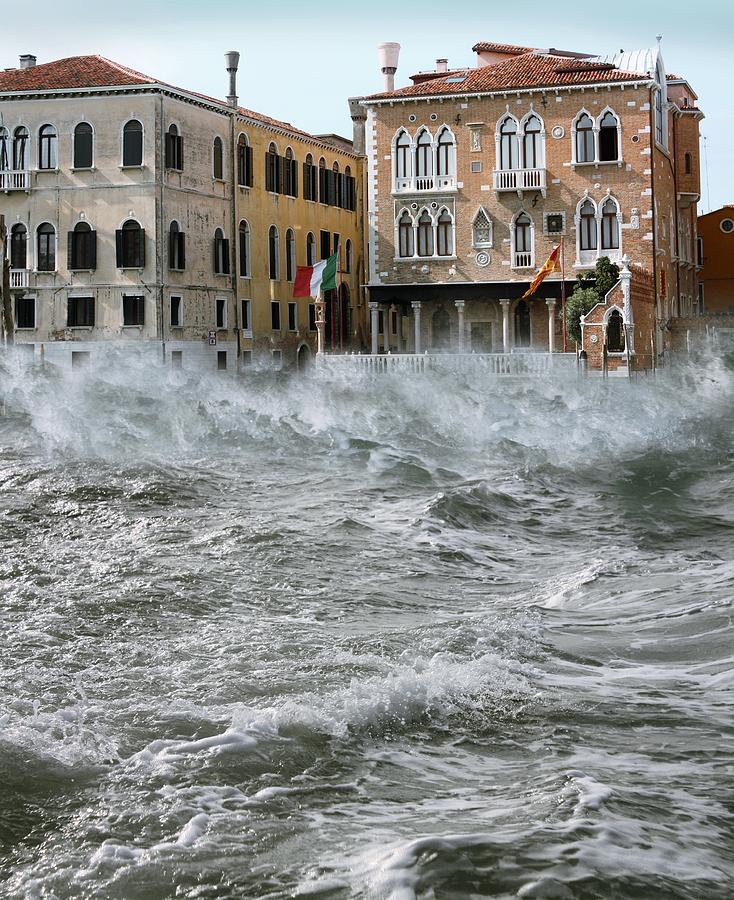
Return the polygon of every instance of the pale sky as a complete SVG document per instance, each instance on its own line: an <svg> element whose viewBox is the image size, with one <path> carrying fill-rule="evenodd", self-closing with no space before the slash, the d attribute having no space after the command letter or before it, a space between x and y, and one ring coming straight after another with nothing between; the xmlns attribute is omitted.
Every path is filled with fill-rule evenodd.
<svg viewBox="0 0 734 900"><path fill-rule="evenodd" d="M604 54L654 45L657 33L663 33L663 56L668 71L686 77L699 96L699 104L707 116L700 125L708 148L703 163L700 213L734 201L734 122L731 93L734 71L730 42L734 33L734 4L729 0L670 0L664 4L625 0L585 6L577 0L507 2L380 0L346 6L282 0L272 3L249 0L220 0L207 4L185 0L126 0L121 4L77 0L72 5L37 0L19 13L17 4L0 0L0 67L16 66L19 54L34 53L40 62L76 55L97 53L173 84L222 98L228 93L223 53L237 49L241 55L238 89L241 104L316 133L334 132L352 136L346 97L382 90L375 46L381 41L398 41L402 46L396 85L407 84L409 74L434 67L436 58L447 57L451 67L473 65L472 45L481 40Z"/></svg>

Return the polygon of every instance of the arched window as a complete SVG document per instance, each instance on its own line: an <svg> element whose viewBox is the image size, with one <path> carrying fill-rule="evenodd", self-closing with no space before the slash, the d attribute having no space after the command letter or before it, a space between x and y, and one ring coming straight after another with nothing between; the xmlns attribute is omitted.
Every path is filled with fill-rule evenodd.
<svg viewBox="0 0 734 900"><path fill-rule="evenodd" d="M23 126L18 126L14 131L13 135L12 160L12 166L13 170L26 170L29 165L29 157L28 150L29 134L28 129Z"/></svg>
<svg viewBox="0 0 734 900"><path fill-rule="evenodd" d="M399 239L398 254L401 257L412 257L415 255L414 240L414 230L413 219L408 211L404 210L401 215L398 222L398 235Z"/></svg>
<svg viewBox="0 0 734 900"><path fill-rule="evenodd" d="M541 143L542 137L541 133L542 127L540 120L536 115L531 115L526 119L523 130L523 167L527 169L542 168L542 148Z"/></svg>
<svg viewBox="0 0 734 900"><path fill-rule="evenodd" d="M345 256L344 271L347 275L352 273L353 260L352 259L352 241L349 239L347 239L345 245Z"/></svg>
<svg viewBox="0 0 734 900"><path fill-rule="evenodd" d="M37 263L36 267L38 272L52 272L56 270L56 235L54 227L48 223L42 223L37 230Z"/></svg>
<svg viewBox="0 0 734 900"><path fill-rule="evenodd" d="M412 165L411 144L409 136L406 131L401 130L395 143L395 164L396 178L401 179L408 179L412 177Z"/></svg>
<svg viewBox="0 0 734 900"><path fill-rule="evenodd" d="M430 215L427 210L424 210L418 220L418 255L424 257L434 255L434 236L433 223Z"/></svg>
<svg viewBox="0 0 734 900"><path fill-rule="evenodd" d="M619 157L619 148L618 133L619 123L617 117L609 110L602 115L599 124L599 161L617 161Z"/></svg>
<svg viewBox="0 0 734 900"><path fill-rule="evenodd" d="M296 269L296 249L295 236L293 230L289 228L286 232L286 280L292 283L295 279Z"/></svg>
<svg viewBox="0 0 734 900"><path fill-rule="evenodd" d="M127 220L116 233L117 268L143 268L145 264L145 243L144 239L145 233L136 220Z"/></svg>
<svg viewBox="0 0 734 900"><path fill-rule="evenodd" d="M176 124L172 123L169 127L165 137L164 147L165 167L175 171L183 171L183 139Z"/></svg>
<svg viewBox="0 0 734 900"><path fill-rule="evenodd" d="M306 263L308 266L312 266L316 263L315 250L315 238L312 232L308 232L306 240Z"/></svg>
<svg viewBox="0 0 734 900"><path fill-rule="evenodd" d="M473 246L476 248L487 248L492 246L492 226L490 218L484 209L481 207L475 216L472 226Z"/></svg>
<svg viewBox="0 0 734 900"><path fill-rule="evenodd" d="M171 221L169 232L169 269L181 271L185 269L185 233L181 231L178 221Z"/></svg>
<svg viewBox="0 0 734 900"><path fill-rule="evenodd" d="M279 280L279 236L278 229L273 224L269 230L268 244L269 252L269 278L272 280Z"/></svg>
<svg viewBox="0 0 734 900"><path fill-rule="evenodd" d="M447 127L443 127L438 135L437 152L437 176L451 176L455 175L455 145L453 135Z"/></svg>
<svg viewBox="0 0 734 900"><path fill-rule="evenodd" d="M9 153L9 146L8 148L9 140L7 128L0 127L0 172L6 171L10 168Z"/></svg>
<svg viewBox="0 0 734 900"><path fill-rule="evenodd" d="M580 163L591 162L595 160L594 134L593 129L593 122L590 116L584 112L576 119L575 131L576 162Z"/></svg>
<svg viewBox="0 0 734 900"><path fill-rule="evenodd" d="M223 144L221 138L217 136L214 140L213 145L213 178L216 180L222 180L224 179Z"/></svg>
<svg viewBox="0 0 734 900"><path fill-rule="evenodd" d="M304 199L311 201L318 201L318 192L317 169L314 165L313 160L313 156L309 152L306 156L303 166L303 185Z"/></svg>
<svg viewBox="0 0 734 900"><path fill-rule="evenodd" d="M52 169L56 169L58 164L58 141L56 129L52 125L46 124L39 129L38 168L46 170Z"/></svg>
<svg viewBox="0 0 734 900"><path fill-rule="evenodd" d="M82 221L77 223L73 231L68 236L68 267L70 271L96 270L96 234L87 222Z"/></svg>
<svg viewBox="0 0 734 900"><path fill-rule="evenodd" d="M619 236L618 207L615 201L610 197L604 203L602 207L602 240L601 242L602 250L614 250L619 249Z"/></svg>
<svg viewBox="0 0 734 900"><path fill-rule="evenodd" d="M238 231L239 241L239 273L240 277L250 277L250 228L247 220L240 220Z"/></svg>
<svg viewBox="0 0 734 900"><path fill-rule="evenodd" d="M143 127L140 121L136 120L130 120L124 126L123 131L122 166L142 166L143 162Z"/></svg>
<svg viewBox="0 0 734 900"><path fill-rule="evenodd" d="M607 350L610 352L624 352L625 348L624 329L623 317L618 309L613 309L607 320L606 336Z"/></svg>
<svg viewBox="0 0 734 900"><path fill-rule="evenodd" d="M499 133L500 154L499 165L500 170L509 170L519 168L518 135L518 128L516 120L511 116L506 116L500 124Z"/></svg>
<svg viewBox="0 0 734 900"><path fill-rule="evenodd" d="M437 220L437 255L442 256L451 256L453 253L453 220L448 210L444 208L441 212Z"/></svg>
<svg viewBox="0 0 734 900"><path fill-rule="evenodd" d="M597 232L596 209L594 203L588 199L581 204L579 211L579 247L580 251L597 250Z"/></svg>
<svg viewBox="0 0 734 900"><path fill-rule="evenodd" d="M416 144L416 177L428 177L433 175L433 146L430 133L424 129L419 134Z"/></svg>
<svg viewBox="0 0 734 900"><path fill-rule="evenodd" d="M11 269L25 270L27 267L27 228L21 223L16 223L11 230L11 240L10 253Z"/></svg>
<svg viewBox="0 0 734 900"><path fill-rule="evenodd" d="M516 305L514 314L515 330L515 347L529 347L531 339L530 309L527 302L521 299Z"/></svg>
<svg viewBox="0 0 734 900"><path fill-rule="evenodd" d="M229 274L230 269L229 262L229 241L225 238L222 228L216 228L214 236L214 274Z"/></svg>
<svg viewBox="0 0 734 900"><path fill-rule="evenodd" d="M83 169L92 168L93 164L93 130L91 125L86 122L82 122L75 126L73 144L73 168L78 169Z"/></svg>
<svg viewBox="0 0 734 900"><path fill-rule="evenodd" d="M237 169L238 185L251 187L253 183L252 149L249 145L247 137L243 132L239 134L237 148Z"/></svg>
<svg viewBox="0 0 734 900"><path fill-rule="evenodd" d="M533 262L532 229L532 221L526 213L522 212L515 218L514 231L514 267L521 268L526 268L532 266Z"/></svg>

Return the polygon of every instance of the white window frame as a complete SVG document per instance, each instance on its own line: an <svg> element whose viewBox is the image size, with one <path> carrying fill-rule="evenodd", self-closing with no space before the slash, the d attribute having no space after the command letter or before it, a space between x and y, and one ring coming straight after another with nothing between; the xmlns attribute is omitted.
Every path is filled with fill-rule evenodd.
<svg viewBox="0 0 734 900"><path fill-rule="evenodd" d="M170 328L179 328L184 326L184 298L182 294L171 294L169 297L169 310ZM172 302L176 297L179 301L179 320L176 324L172 320Z"/></svg>
<svg viewBox="0 0 734 900"><path fill-rule="evenodd" d="M288 316L287 329L289 332L293 332L297 333L299 329L298 322L298 303L294 301L288 301ZM291 310L295 311L294 312L294 326L295 327L291 328Z"/></svg>
<svg viewBox="0 0 734 900"><path fill-rule="evenodd" d="M534 110L532 104L529 110L522 118L519 123L520 130L519 137L518 158L520 163L520 168L527 170L536 170L545 169L546 165L546 133L544 120L542 116ZM525 128L528 121L532 118L537 119L540 124L540 131L536 133L538 136L539 150L538 154L539 160L537 165L529 166L525 157Z"/></svg>
<svg viewBox="0 0 734 900"><path fill-rule="evenodd" d="M252 327L252 299L242 298L241 301L241 309L246 310L246 318L247 324L245 324L245 315L243 315L242 328L244 338L252 338L253 334Z"/></svg>
<svg viewBox="0 0 734 900"><path fill-rule="evenodd" d="M59 270L59 231L56 225L47 220L42 220L36 227L34 234L34 274L43 275L49 275L57 273ZM38 246L39 228L45 224L51 225L54 230L54 268L51 270L39 270L38 265L39 257Z"/></svg>
<svg viewBox="0 0 734 900"><path fill-rule="evenodd" d="M215 328L218 330L228 330L228 297L221 295L215 295ZM220 324L218 315L219 305L220 301L222 303L223 315L221 324Z"/></svg>
<svg viewBox="0 0 734 900"><path fill-rule="evenodd" d="M477 249L488 249L493 248L493 222L491 217L484 206L480 206L477 210L471 222L472 232L472 246ZM475 228L477 220L482 213L485 216L489 224L489 237L488 241L477 241L476 236Z"/></svg>
<svg viewBox="0 0 734 900"><path fill-rule="evenodd" d="M535 236L535 223L532 216L526 210L522 209L512 218L511 225L510 239L511 249L511 269L524 269L535 268L535 249L536 245ZM522 215L526 215L530 220L530 243L531 247L530 251L521 251L524 253L529 253L529 261L526 265L518 266L516 256L516 225L518 218Z"/></svg>

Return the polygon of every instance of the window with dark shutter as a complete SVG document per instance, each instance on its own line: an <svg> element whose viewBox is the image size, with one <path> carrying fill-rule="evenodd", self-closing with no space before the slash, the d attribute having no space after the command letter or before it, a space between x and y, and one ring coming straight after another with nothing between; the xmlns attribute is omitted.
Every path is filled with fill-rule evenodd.
<svg viewBox="0 0 734 900"><path fill-rule="evenodd" d="M273 331L280 331L281 327L280 301L271 301L271 327Z"/></svg>
<svg viewBox="0 0 734 900"><path fill-rule="evenodd" d="M11 269L16 269L23 270L27 268L27 228L21 223L16 223L11 230Z"/></svg>
<svg viewBox="0 0 734 900"><path fill-rule="evenodd" d="M37 271L56 271L56 235L54 227L48 223L44 223L38 226L37 235Z"/></svg>
<svg viewBox="0 0 734 900"><path fill-rule="evenodd" d="M128 220L123 224L122 229L116 230L116 263L118 268L145 268L145 232L135 220Z"/></svg>
<svg viewBox="0 0 734 900"><path fill-rule="evenodd" d="M172 170L183 171L183 138L179 133L176 125L172 124L165 136L165 167Z"/></svg>
<svg viewBox="0 0 734 900"><path fill-rule="evenodd" d="M67 303L67 327L93 327L95 324L95 301L94 297L69 297Z"/></svg>
<svg viewBox="0 0 734 900"><path fill-rule="evenodd" d="M226 329L226 299L218 297L215 301L216 307L216 329Z"/></svg>
<svg viewBox="0 0 734 900"><path fill-rule="evenodd" d="M183 323L183 319L182 308L183 300L181 296L176 296L172 295L170 298L170 321L171 327L181 327Z"/></svg>
<svg viewBox="0 0 734 900"><path fill-rule="evenodd" d="M92 168L93 164L93 131L92 127L89 123L83 122L77 125L74 131L73 148L73 168L80 169Z"/></svg>
<svg viewBox="0 0 734 900"><path fill-rule="evenodd" d="M75 227L74 231L68 234L68 267L70 271L87 270L92 270L96 268L96 234L86 222L80 222Z"/></svg>
<svg viewBox="0 0 734 900"><path fill-rule="evenodd" d="M279 279L279 235L276 226L271 226L269 230L268 240L269 256L269 276L271 280L275 280Z"/></svg>
<svg viewBox="0 0 734 900"><path fill-rule="evenodd" d="M320 233L320 251L321 259L324 260L330 256L331 238L330 232L322 230Z"/></svg>
<svg viewBox="0 0 734 900"><path fill-rule="evenodd" d="M266 191L277 193L279 189L279 158L277 154L277 149L275 144L271 142L265 156Z"/></svg>
<svg viewBox="0 0 734 900"><path fill-rule="evenodd" d="M143 125L137 120L130 120L125 125L123 129L123 143L122 166L142 166L143 162Z"/></svg>
<svg viewBox="0 0 734 900"><path fill-rule="evenodd" d="M327 171L325 167L325 161L322 157L319 162L318 183L319 190L318 199L320 203L325 204L327 203Z"/></svg>
<svg viewBox="0 0 734 900"><path fill-rule="evenodd" d="M229 264L229 241L225 238L221 229L216 229L214 240L214 274L229 274L230 269Z"/></svg>
<svg viewBox="0 0 734 900"><path fill-rule="evenodd" d="M309 303L309 331L316 331L316 309L314 303Z"/></svg>
<svg viewBox="0 0 734 900"><path fill-rule="evenodd" d="M221 138L215 137L213 144L213 178L216 180L223 180L224 176L223 149L223 144Z"/></svg>
<svg viewBox="0 0 734 900"><path fill-rule="evenodd" d="M238 151L237 155L238 165L238 184L241 186L251 187L253 184L252 159L252 149L247 142L247 138L244 134L240 134L238 141Z"/></svg>
<svg viewBox="0 0 734 900"><path fill-rule="evenodd" d="M249 277L250 273L250 231L249 224L243 219L239 225L238 233L239 237L239 271L240 277Z"/></svg>
<svg viewBox="0 0 734 900"><path fill-rule="evenodd" d="M17 296L15 303L16 327L20 329L23 328L35 329L35 299L31 297Z"/></svg>
<svg viewBox="0 0 734 900"><path fill-rule="evenodd" d="M185 269L185 233L181 231L177 221L171 223L169 234L169 269L181 271Z"/></svg>
<svg viewBox="0 0 734 900"><path fill-rule="evenodd" d="M144 325L145 299L142 295L123 295L123 326L140 326Z"/></svg>

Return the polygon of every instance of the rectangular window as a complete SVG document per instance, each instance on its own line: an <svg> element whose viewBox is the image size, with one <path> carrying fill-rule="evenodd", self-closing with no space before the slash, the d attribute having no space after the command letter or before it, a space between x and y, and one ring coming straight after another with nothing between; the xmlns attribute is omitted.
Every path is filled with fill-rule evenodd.
<svg viewBox="0 0 734 900"><path fill-rule="evenodd" d="M265 160L266 190L270 192L277 192L279 183L279 157L273 153L267 152L265 155Z"/></svg>
<svg viewBox="0 0 734 900"><path fill-rule="evenodd" d="M397 328L398 322L397 311L391 311L391 333L396 336L397 332Z"/></svg>
<svg viewBox="0 0 734 900"><path fill-rule="evenodd" d="M72 368L82 368L88 366L90 362L91 355L91 351L72 351L71 358L71 362Z"/></svg>
<svg viewBox="0 0 734 900"><path fill-rule="evenodd" d="M94 297L69 297L67 305L67 327L91 327L95 325L95 301Z"/></svg>
<svg viewBox="0 0 734 900"><path fill-rule="evenodd" d="M183 139L181 135L175 134L168 132L165 136L165 167L172 170L183 171Z"/></svg>
<svg viewBox="0 0 734 900"><path fill-rule="evenodd" d="M219 371L223 371L227 370L227 351L217 351L217 368Z"/></svg>
<svg viewBox="0 0 734 900"><path fill-rule="evenodd" d="M471 161L471 173L480 173L482 170L482 164L480 160Z"/></svg>
<svg viewBox="0 0 734 900"><path fill-rule="evenodd" d="M320 251L322 260L328 259L331 254L330 252L331 240L330 232L322 230L320 233Z"/></svg>
<svg viewBox="0 0 734 900"><path fill-rule="evenodd" d="M704 263L703 244L703 237L699 236L696 239L697 266L702 267Z"/></svg>
<svg viewBox="0 0 734 900"><path fill-rule="evenodd" d="M68 233L67 238L68 260L68 267L69 271L90 270L96 269L96 232L91 230L86 226L79 225L74 231Z"/></svg>
<svg viewBox="0 0 734 900"><path fill-rule="evenodd" d="M138 295L123 295L123 326L140 326L144 325L145 297Z"/></svg>
<svg viewBox="0 0 734 900"><path fill-rule="evenodd" d="M340 245L340 233L333 233L333 240L332 247L333 245L332 253L337 253L339 249Z"/></svg>
<svg viewBox="0 0 734 900"><path fill-rule="evenodd" d="M125 227L116 231L116 268L145 268L145 230L135 226L130 227L128 222Z"/></svg>
<svg viewBox="0 0 734 900"><path fill-rule="evenodd" d="M243 350L241 358L243 367L248 367L252 365L252 350Z"/></svg>
<svg viewBox="0 0 734 900"><path fill-rule="evenodd" d="M216 311L216 329L226 329L227 325L227 302L226 298L221 298L219 297L215 299Z"/></svg>
<svg viewBox="0 0 734 900"><path fill-rule="evenodd" d="M297 331L297 302L288 302L288 331Z"/></svg>
<svg viewBox="0 0 734 900"><path fill-rule="evenodd" d="M251 300L241 300L241 313L242 329L247 332L251 332L252 327L251 318Z"/></svg>
<svg viewBox="0 0 734 900"><path fill-rule="evenodd" d="M185 269L185 233L174 228L169 231L169 268L173 270L182 271Z"/></svg>
<svg viewBox="0 0 734 900"><path fill-rule="evenodd" d="M282 366L282 351L279 349L275 349L271 351L273 367L279 370Z"/></svg>
<svg viewBox="0 0 734 900"><path fill-rule="evenodd" d="M35 320L35 298L22 296L16 298L15 311L16 309L16 327L20 329L23 328L33 329L36 327Z"/></svg>
<svg viewBox="0 0 734 900"><path fill-rule="evenodd" d="M281 329L280 301L271 301L271 326L272 330L277 331Z"/></svg>
<svg viewBox="0 0 734 900"><path fill-rule="evenodd" d="M309 303L309 330L313 332L317 330L316 327L316 308L314 303Z"/></svg>
<svg viewBox="0 0 734 900"><path fill-rule="evenodd" d="M172 368L177 369L182 369L182 355L183 351L179 350L171 351L171 362Z"/></svg>
<svg viewBox="0 0 734 900"><path fill-rule="evenodd" d="M183 300L181 296L171 296L170 301L170 321L171 327L181 327L183 324Z"/></svg>

